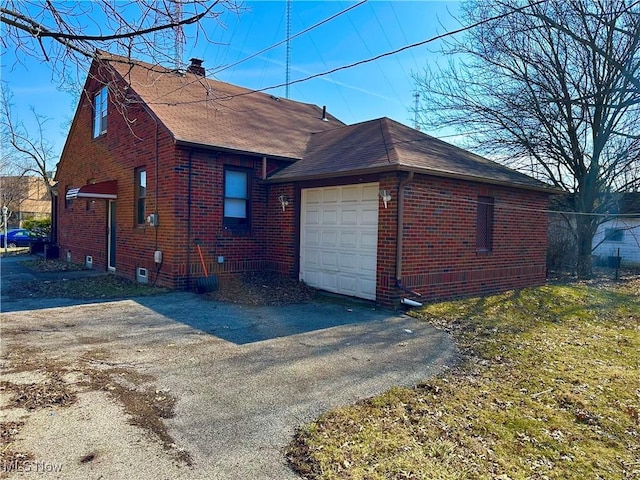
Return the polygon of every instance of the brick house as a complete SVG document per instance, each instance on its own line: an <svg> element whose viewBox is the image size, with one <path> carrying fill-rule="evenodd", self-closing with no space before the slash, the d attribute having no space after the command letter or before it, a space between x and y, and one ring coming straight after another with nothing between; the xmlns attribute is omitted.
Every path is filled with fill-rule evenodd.
<svg viewBox="0 0 640 480"><path fill-rule="evenodd" d="M58 167L57 238L62 256L79 263L90 259L94 267L177 289L192 288L203 273L196 245L200 244L208 270L218 276L262 269L275 270L325 290L396 306L404 298L431 299L498 291L544 283L545 273L548 187L527 176L385 118L347 126L321 108L207 79L198 60L185 73L105 54L93 63Z"/></svg>

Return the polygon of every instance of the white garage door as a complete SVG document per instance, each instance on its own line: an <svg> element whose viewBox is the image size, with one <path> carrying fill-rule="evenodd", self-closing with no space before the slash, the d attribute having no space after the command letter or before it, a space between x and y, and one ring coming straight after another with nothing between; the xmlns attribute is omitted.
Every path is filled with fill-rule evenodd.
<svg viewBox="0 0 640 480"><path fill-rule="evenodd" d="M368 183L355 185L302 189L300 267L300 280L316 288L336 293L368 299L376 299L377 240L378 236L378 183Z"/></svg>

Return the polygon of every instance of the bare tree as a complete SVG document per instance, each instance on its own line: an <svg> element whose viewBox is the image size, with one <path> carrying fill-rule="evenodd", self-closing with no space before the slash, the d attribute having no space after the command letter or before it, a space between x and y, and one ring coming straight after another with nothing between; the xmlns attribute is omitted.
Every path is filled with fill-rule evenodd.
<svg viewBox="0 0 640 480"><path fill-rule="evenodd" d="M2 163L2 175L19 177L30 176L41 178L47 187L49 195L51 195L51 173L55 168L57 159L53 147L44 134L44 128L49 119L39 114L31 106L31 113L33 117L33 125L29 130L20 119L16 119L12 113L11 94L7 87L3 85L0 101L0 111L1 141L3 154Z"/></svg>
<svg viewBox="0 0 640 480"><path fill-rule="evenodd" d="M6 0L0 6L0 21L3 25L2 47L6 49L15 49L18 60L31 59L49 62L52 69L52 76L60 87L74 89L77 84L82 84L88 65L100 49L130 58L136 58L159 64L175 64L177 69L183 60L179 58L182 44L190 38L203 38L207 40L213 26L217 26L224 11L240 11L236 0L128 0L96 0L88 2L69 2Z"/></svg>
<svg viewBox="0 0 640 480"><path fill-rule="evenodd" d="M607 192L636 190L639 185L640 145L640 2L627 0L475 0L464 5L463 14L468 24L506 13L512 14L482 24L457 41L447 44L444 53L460 60L439 71L428 70L417 78L422 92L421 119L427 127L455 127L469 139L471 147L508 163L574 195L577 214L571 225L577 242L577 272L580 277L588 277L592 274L591 262L592 240L599 223L604 220L609 207Z"/></svg>
<svg viewBox="0 0 640 480"><path fill-rule="evenodd" d="M10 219L12 218L15 211L19 210L21 203L28 198L28 188L25 187L24 177L18 176L3 176L0 179L1 198L0 199L2 207L7 206L7 223L10 224ZM0 214L0 229L4 230L4 216Z"/></svg>

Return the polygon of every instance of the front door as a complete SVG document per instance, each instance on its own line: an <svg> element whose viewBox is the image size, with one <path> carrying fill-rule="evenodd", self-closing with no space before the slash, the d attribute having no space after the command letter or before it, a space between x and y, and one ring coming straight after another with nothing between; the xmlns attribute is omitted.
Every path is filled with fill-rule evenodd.
<svg viewBox="0 0 640 480"><path fill-rule="evenodd" d="M108 252L108 269L115 272L116 266L116 201L109 201L108 210Z"/></svg>

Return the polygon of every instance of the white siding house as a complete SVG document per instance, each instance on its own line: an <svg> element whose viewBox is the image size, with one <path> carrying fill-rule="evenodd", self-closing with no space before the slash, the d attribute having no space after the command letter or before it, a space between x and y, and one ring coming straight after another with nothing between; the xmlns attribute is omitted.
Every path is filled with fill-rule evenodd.
<svg viewBox="0 0 640 480"><path fill-rule="evenodd" d="M593 254L599 256L602 261L607 262L607 258L621 256L621 264L624 266L640 266L640 217L620 217L615 219L608 221L600 225L593 240L594 249Z"/></svg>

